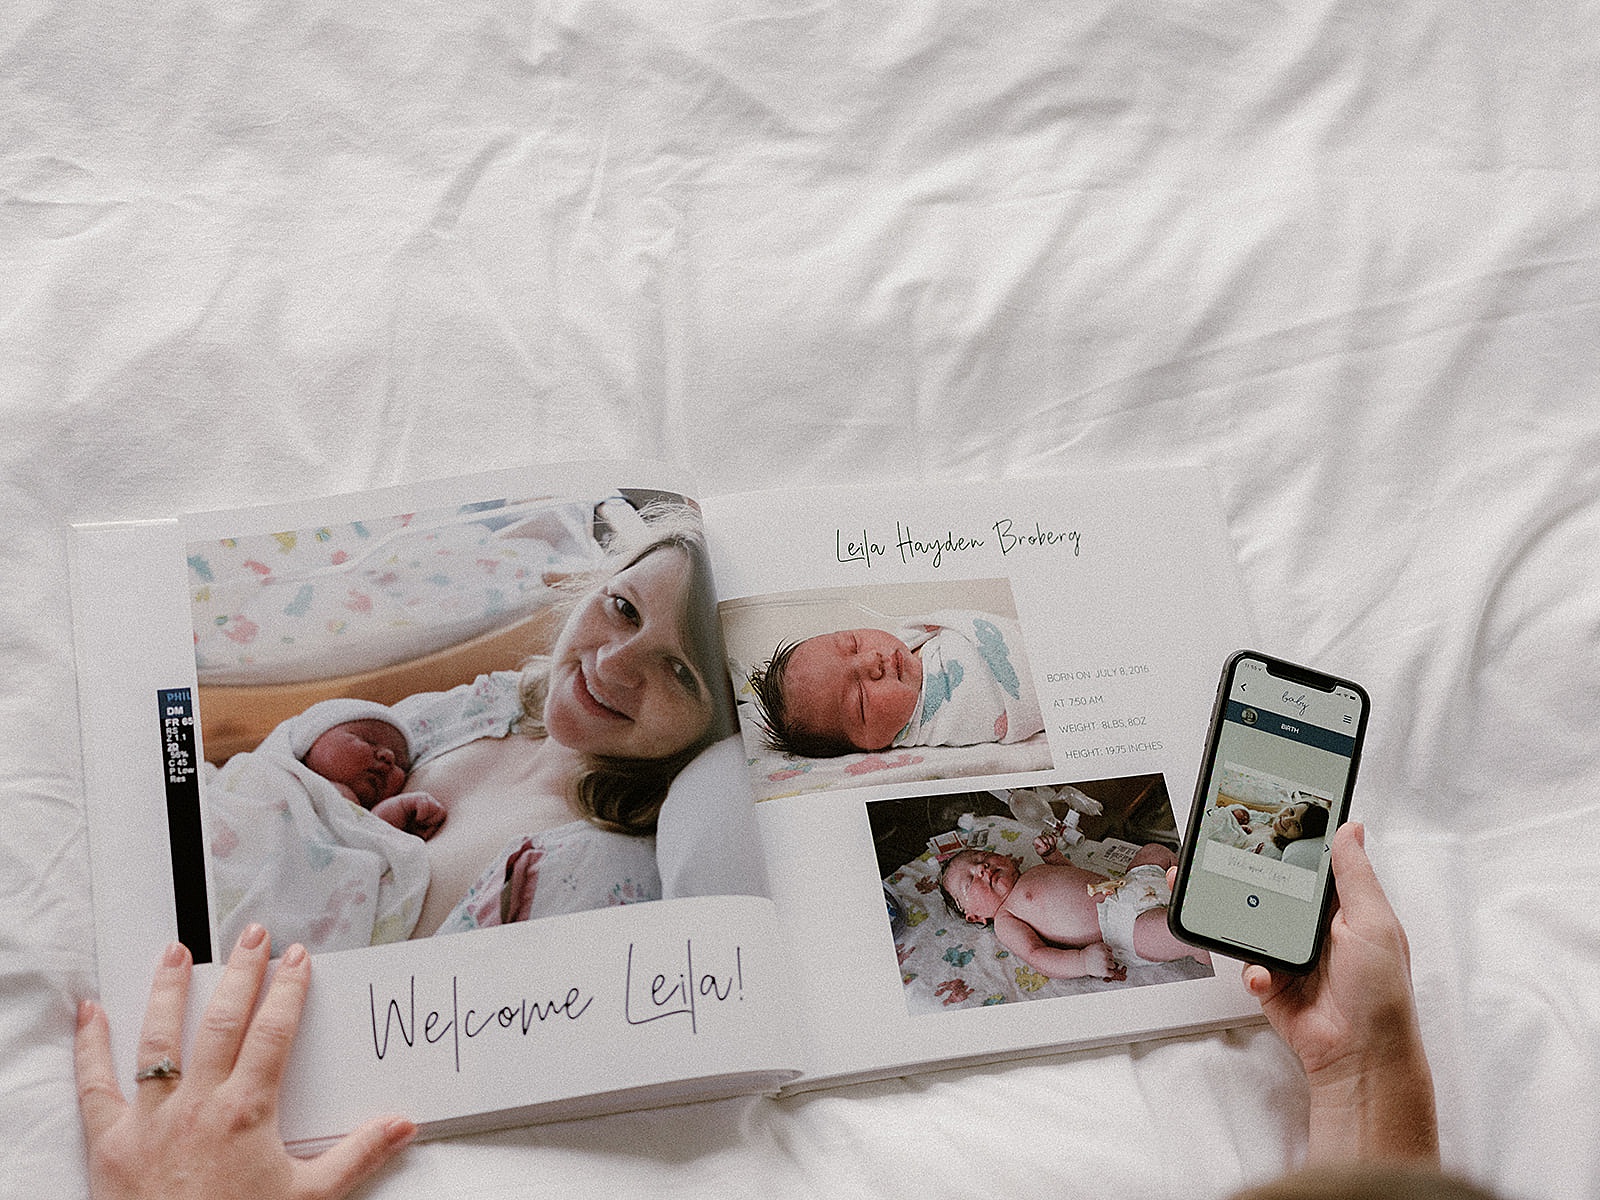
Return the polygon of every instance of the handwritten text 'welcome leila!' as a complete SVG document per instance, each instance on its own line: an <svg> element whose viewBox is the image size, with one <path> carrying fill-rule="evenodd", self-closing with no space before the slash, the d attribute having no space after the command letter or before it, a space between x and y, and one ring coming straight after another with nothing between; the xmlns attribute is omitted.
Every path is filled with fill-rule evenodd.
<svg viewBox="0 0 1600 1200"><path fill-rule="evenodd" d="M483 1002L462 995L463 981L458 975L449 976L447 996L441 984L434 998L419 1000L417 975L412 973L402 993L380 1000L376 985L368 984L373 1052L378 1060L434 1047L449 1048L458 1073L464 1044L530 1037L549 1023L580 1022L592 1013L614 1011L607 1006L592 1010L596 994L577 987L537 1000L524 995ZM723 971L706 970L696 964L693 940L686 940L668 970L654 971L636 964L636 946L630 942L623 977L622 1019L627 1026L642 1026L673 1018L687 1021L689 1034L699 1033L698 1016L705 1006L744 998L742 948L735 946Z"/></svg>

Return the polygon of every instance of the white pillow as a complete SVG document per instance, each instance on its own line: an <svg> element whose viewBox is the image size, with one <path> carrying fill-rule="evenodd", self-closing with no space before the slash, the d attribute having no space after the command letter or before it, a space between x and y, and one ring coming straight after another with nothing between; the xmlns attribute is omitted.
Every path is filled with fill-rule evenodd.
<svg viewBox="0 0 1600 1200"><path fill-rule="evenodd" d="M663 899L713 895L769 895L756 827L744 747L737 733L707 747L680 772L670 787L659 818L656 837L657 857Z"/></svg>

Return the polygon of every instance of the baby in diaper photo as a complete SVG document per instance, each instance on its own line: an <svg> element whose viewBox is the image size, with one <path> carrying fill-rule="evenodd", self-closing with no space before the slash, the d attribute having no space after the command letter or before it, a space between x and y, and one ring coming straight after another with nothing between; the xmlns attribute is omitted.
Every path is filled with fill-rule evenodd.
<svg viewBox="0 0 1600 1200"><path fill-rule="evenodd" d="M1128 967L1187 958L1210 962L1205 953L1176 940L1167 929L1165 908L1171 899L1165 872L1177 859L1169 848L1152 842L1139 849L1124 876L1111 879L1066 861L1051 836L1041 835L1034 845L1043 862L1024 871L1012 856L976 848L961 849L944 863L940 883L950 907L974 924L992 924L997 941L1041 974L1058 979L1090 977L1123 981Z"/></svg>

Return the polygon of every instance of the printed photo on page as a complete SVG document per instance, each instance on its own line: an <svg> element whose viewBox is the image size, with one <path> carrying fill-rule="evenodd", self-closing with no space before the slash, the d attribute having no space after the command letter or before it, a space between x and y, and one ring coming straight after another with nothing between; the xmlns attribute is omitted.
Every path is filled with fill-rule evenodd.
<svg viewBox="0 0 1600 1200"><path fill-rule="evenodd" d="M728 601L721 607L755 796L759 800L830 788L882 785L909 780L953 779L1047 769L1052 763L1038 691L1010 583L1002 577L789 592Z"/></svg>
<svg viewBox="0 0 1600 1200"><path fill-rule="evenodd" d="M867 808L889 929L908 1009L911 1013L938 1013L1210 977L1210 956L1172 939L1166 925L1166 868L1175 863L1179 837L1165 782L1160 774L986 791L915 795L869 802Z"/></svg>
<svg viewBox="0 0 1600 1200"><path fill-rule="evenodd" d="M499 499L270 533L191 542L187 553L204 755L202 798L218 945L228 945L250 921L268 926L278 950L298 940L316 952L433 936L661 898L656 829L669 784L701 751L733 733L733 716L699 512L682 496L621 490L608 494Z"/></svg>

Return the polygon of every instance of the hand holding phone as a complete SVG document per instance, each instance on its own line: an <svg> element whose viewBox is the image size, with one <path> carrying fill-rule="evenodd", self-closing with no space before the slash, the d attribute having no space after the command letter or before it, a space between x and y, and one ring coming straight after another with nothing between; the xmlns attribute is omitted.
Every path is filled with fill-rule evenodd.
<svg viewBox="0 0 1600 1200"><path fill-rule="evenodd" d="M1334 890L1327 848L1333 832L1346 818L1367 723L1368 697L1359 685L1252 651L1239 651L1224 665L1168 918L1172 933L1186 942L1297 975L1312 970L1320 953Z"/></svg>
<svg viewBox="0 0 1600 1200"><path fill-rule="evenodd" d="M1313 970L1305 975L1275 974L1256 964L1245 967L1244 982L1277 1032L1301 1060L1310 1086L1309 1159L1325 1161L1353 1158L1414 1159L1438 1163L1438 1136L1432 1077L1422 1039L1411 977L1408 939L1365 852L1364 829L1357 823L1346 823L1331 840L1329 855L1339 894L1324 948ZM1351 1097L1357 1090L1365 1101L1352 1105Z"/></svg>

